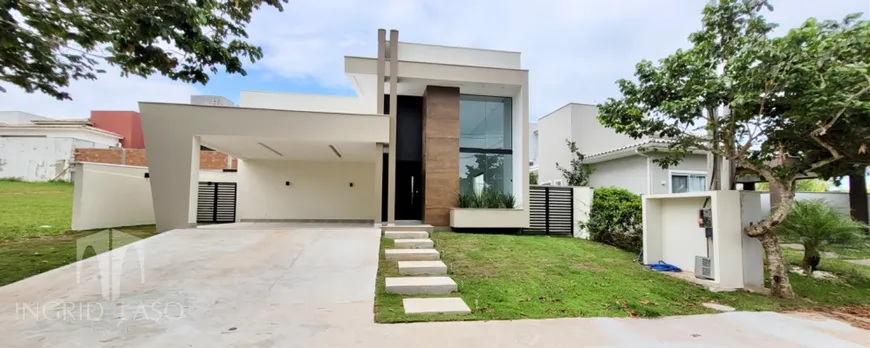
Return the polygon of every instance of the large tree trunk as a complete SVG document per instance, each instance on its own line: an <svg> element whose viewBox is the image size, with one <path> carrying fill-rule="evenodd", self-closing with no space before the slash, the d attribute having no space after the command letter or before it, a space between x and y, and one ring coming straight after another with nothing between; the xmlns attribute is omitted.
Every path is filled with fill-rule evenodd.
<svg viewBox="0 0 870 348"><path fill-rule="evenodd" d="M865 224L870 223L870 212L868 212L868 205L866 181L864 168L861 168L861 170L849 175L849 179L850 183L849 187L850 209L852 218Z"/></svg>
<svg viewBox="0 0 870 348"><path fill-rule="evenodd" d="M778 193L778 204L772 204L772 210L770 214L759 222L748 227L744 231L748 236L759 239L765 252L769 276L771 295L778 297L790 299L796 297L789 281L787 265L782 254L776 235L772 231L773 227L781 223L790 210L794 197L794 191L790 184L768 179L771 187L771 196ZM771 197L771 202L775 201L774 197Z"/></svg>

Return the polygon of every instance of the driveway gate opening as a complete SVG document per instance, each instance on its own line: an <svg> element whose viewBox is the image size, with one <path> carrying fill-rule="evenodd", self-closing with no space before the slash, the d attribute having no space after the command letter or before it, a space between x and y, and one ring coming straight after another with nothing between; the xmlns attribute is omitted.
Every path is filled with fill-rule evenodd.
<svg viewBox="0 0 870 348"><path fill-rule="evenodd" d="M573 231L574 220L573 211L573 187L547 186L530 186L530 229L541 231L549 235L554 235L573 236Z"/></svg>
<svg viewBox="0 0 870 348"><path fill-rule="evenodd" d="M200 182L198 189L197 212L197 223L233 223L236 219L236 198L237 184L230 182Z"/></svg>

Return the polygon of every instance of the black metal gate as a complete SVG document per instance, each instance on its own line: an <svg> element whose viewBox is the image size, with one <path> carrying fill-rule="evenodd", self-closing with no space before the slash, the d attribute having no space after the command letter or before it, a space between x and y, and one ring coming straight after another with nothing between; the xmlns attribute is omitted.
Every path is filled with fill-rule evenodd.
<svg viewBox="0 0 870 348"><path fill-rule="evenodd" d="M197 214L197 223L231 223L236 221L236 199L237 187L236 183L228 182L200 182L198 189Z"/></svg>
<svg viewBox="0 0 870 348"><path fill-rule="evenodd" d="M573 187L547 186L530 186L530 229L541 231L549 235L555 235L572 236L574 223L573 210Z"/></svg>

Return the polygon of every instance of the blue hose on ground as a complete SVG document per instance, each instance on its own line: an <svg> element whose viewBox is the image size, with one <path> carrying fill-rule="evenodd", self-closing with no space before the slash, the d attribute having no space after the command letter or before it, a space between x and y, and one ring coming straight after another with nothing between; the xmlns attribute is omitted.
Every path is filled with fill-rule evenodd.
<svg viewBox="0 0 870 348"><path fill-rule="evenodd" d="M657 271L668 272L681 272L682 270L678 267L674 265L668 264L663 261L659 261L658 264L653 264L647 265L652 269ZM635 261L639 264L643 265L642 261L643 249L641 249Z"/></svg>

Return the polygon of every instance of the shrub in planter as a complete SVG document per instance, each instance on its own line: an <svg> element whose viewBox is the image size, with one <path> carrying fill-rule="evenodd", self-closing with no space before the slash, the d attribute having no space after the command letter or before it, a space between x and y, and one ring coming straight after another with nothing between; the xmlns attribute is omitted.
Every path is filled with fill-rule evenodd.
<svg viewBox="0 0 870 348"><path fill-rule="evenodd" d="M642 247L642 205L640 196L624 189L611 187L595 189L588 221L579 225L588 231L592 240L615 246L621 249L633 252L639 252Z"/></svg>
<svg viewBox="0 0 870 348"><path fill-rule="evenodd" d="M515 197L511 194L488 188L484 188L481 193L467 193L459 195L458 208L505 208L503 209L514 208L515 202Z"/></svg>

